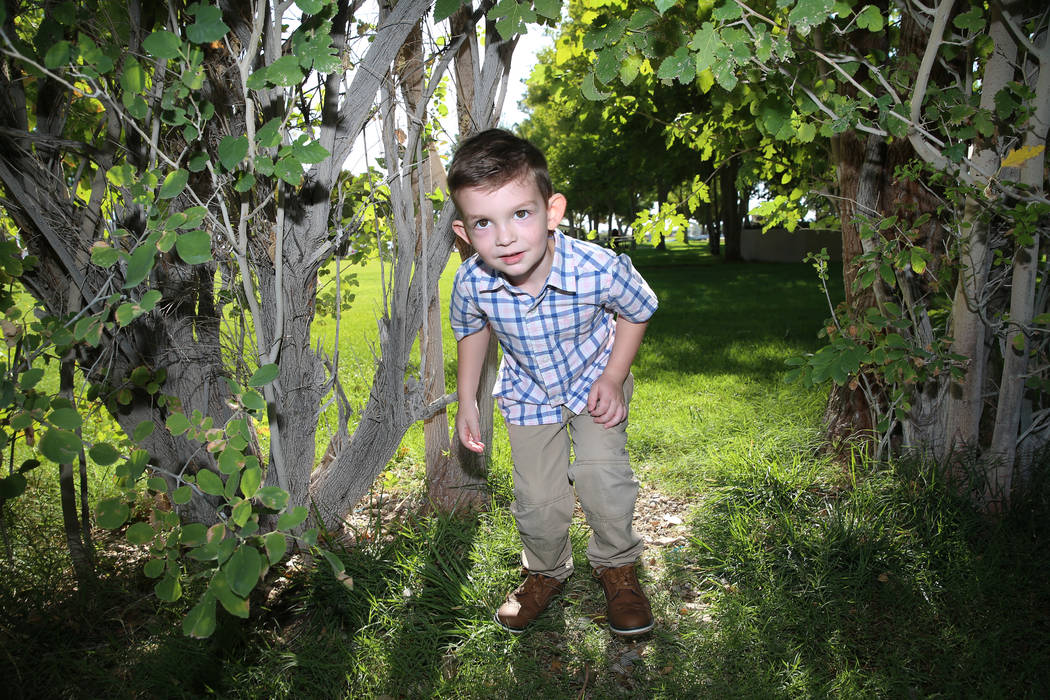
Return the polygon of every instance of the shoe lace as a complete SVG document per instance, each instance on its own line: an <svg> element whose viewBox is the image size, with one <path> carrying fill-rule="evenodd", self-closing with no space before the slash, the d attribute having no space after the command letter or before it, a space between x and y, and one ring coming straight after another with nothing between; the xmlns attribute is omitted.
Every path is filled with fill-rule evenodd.
<svg viewBox="0 0 1050 700"><path fill-rule="evenodd" d="M518 595L537 595L544 591L548 591L557 587L558 583L557 579L537 573L529 573L526 577L525 581L520 585L517 591Z"/></svg>
<svg viewBox="0 0 1050 700"><path fill-rule="evenodd" d="M601 575L606 582L609 590L609 599L611 600L616 598L622 594L627 594L633 596L638 597L638 589L639 585L634 574L633 568L629 567L616 568L606 569Z"/></svg>

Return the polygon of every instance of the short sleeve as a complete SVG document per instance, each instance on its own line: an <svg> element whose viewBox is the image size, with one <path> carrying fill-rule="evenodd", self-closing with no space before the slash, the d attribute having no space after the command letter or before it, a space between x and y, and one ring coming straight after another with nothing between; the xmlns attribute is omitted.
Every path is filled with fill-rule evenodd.
<svg viewBox="0 0 1050 700"><path fill-rule="evenodd" d="M616 257L609 269L609 279L603 304L624 319L636 323L648 321L655 312L658 305L657 297L642 276L634 267L629 257L621 254Z"/></svg>
<svg viewBox="0 0 1050 700"><path fill-rule="evenodd" d="M487 319L474 300L475 287L467 271L467 263L458 269L452 286L449 315L450 325L457 341L483 329L487 323Z"/></svg>

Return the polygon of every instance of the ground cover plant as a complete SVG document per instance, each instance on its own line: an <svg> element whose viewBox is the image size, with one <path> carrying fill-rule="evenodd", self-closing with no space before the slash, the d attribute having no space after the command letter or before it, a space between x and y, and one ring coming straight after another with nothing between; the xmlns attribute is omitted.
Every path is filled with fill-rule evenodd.
<svg viewBox="0 0 1050 700"><path fill-rule="evenodd" d="M183 637L178 606L158 608L138 552L120 537L100 543L100 589L75 592L61 546L58 506L41 498L16 505L38 511L33 531L20 530L19 568L1 569L0 671L12 697L536 697L1039 697L1050 688L1050 598L1046 483L1033 483L1002 520L988 521L954 493L935 464L904 461L879 465L846 448L832 453L818 445L824 392L784 382L785 358L814 349L826 308L812 271L807 265L727 264L687 246L661 252L642 247L631 255L662 300L634 369L639 383L632 410L629 448L644 486L637 518L649 541L641 578L652 594L658 625L652 634L630 643L611 637L603 623L604 603L583 559L587 530L581 518L573 526L577 571L560 600L527 634L511 638L490 623L493 608L516 581L517 536L509 511L509 448L497 441L491 478L491 510L473 519L426 515L422 507L422 437L411 432L371 494L356 509L345 536L327 543L346 563L347 580L297 558L269 577L248 621L220 613L218 630L209 641ZM369 317L368 303L356 302L346 313ZM359 269L363 301L372 269ZM351 402L364 400L369 384L363 380Z"/></svg>

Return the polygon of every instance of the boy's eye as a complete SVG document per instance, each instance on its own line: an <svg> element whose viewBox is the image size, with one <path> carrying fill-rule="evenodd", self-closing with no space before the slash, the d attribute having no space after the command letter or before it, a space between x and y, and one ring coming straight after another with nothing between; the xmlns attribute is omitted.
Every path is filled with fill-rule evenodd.
<svg viewBox="0 0 1050 700"><path fill-rule="evenodd" d="M486 228L489 224L489 220L485 219L478 219L474 224L474 229L482 229Z"/></svg>
<svg viewBox="0 0 1050 700"><path fill-rule="evenodd" d="M519 219L524 219L529 215L529 211L524 209L520 209L522 210L517 210L514 214L514 218Z"/></svg>

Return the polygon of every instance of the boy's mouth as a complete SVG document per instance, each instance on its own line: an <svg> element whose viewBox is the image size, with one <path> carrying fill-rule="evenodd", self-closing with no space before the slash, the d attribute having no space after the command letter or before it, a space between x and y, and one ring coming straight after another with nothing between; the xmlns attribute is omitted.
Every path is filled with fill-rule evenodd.
<svg viewBox="0 0 1050 700"><path fill-rule="evenodd" d="M512 254L508 255L500 256L500 260L505 264L514 264L518 262L523 258L524 252L519 252Z"/></svg>

